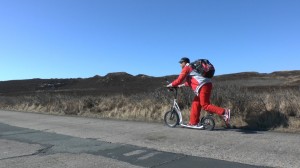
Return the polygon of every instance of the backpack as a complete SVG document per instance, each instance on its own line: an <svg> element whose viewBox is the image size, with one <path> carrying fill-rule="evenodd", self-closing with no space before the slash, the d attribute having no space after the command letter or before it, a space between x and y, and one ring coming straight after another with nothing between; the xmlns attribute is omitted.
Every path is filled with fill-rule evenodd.
<svg viewBox="0 0 300 168"><path fill-rule="evenodd" d="M204 77L208 78L212 78L214 76L215 70L214 66L206 59L199 59L191 63L191 67L198 73L202 75Z"/></svg>

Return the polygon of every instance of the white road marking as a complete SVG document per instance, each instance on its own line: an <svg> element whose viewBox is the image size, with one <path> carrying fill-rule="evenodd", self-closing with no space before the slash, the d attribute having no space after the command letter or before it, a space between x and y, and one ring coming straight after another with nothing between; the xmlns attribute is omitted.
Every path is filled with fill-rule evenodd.
<svg viewBox="0 0 300 168"><path fill-rule="evenodd" d="M129 156L138 155L146 152L146 150L136 150L128 153L122 154L125 156Z"/></svg>
<svg viewBox="0 0 300 168"><path fill-rule="evenodd" d="M149 153L145 155L138 158L138 160L144 160L154 156L161 153L162 152L151 152L153 153Z"/></svg>

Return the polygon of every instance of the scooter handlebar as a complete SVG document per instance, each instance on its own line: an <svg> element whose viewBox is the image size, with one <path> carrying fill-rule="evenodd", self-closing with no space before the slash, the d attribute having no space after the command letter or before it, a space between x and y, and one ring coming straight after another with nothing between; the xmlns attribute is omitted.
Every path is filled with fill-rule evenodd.
<svg viewBox="0 0 300 168"><path fill-rule="evenodd" d="M173 91L178 89L180 87L168 87L164 86L170 91Z"/></svg>

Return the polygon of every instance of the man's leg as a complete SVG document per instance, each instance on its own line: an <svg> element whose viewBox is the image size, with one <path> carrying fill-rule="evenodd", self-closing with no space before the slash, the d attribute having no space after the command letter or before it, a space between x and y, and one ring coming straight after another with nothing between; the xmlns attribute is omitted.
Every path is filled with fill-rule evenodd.
<svg viewBox="0 0 300 168"><path fill-rule="evenodd" d="M225 111L225 109L217 106L215 106L211 104L210 103L210 99L212 87L212 83L208 83L206 84L201 87L199 95L200 99L200 104L204 110L209 112L218 114L219 115L223 115Z"/></svg>
<svg viewBox="0 0 300 168"><path fill-rule="evenodd" d="M193 125L197 125L199 122L200 113L201 109L200 100L198 96L195 96L193 101L192 104L190 114L190 120L189 124Z"/></svg>

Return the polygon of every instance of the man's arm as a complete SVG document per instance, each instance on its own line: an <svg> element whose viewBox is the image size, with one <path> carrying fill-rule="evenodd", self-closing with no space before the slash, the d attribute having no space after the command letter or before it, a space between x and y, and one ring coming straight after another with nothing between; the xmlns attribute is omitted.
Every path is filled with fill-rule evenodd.
<svg viewBox="0 0 300 168"><path fill-rule="evenodd" d="M189 66L185 66L182 70L180 74L176 80L175 80L171 83L173 87L176 87L182 83L185 79L189 73Z"/></svg>

